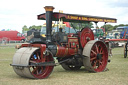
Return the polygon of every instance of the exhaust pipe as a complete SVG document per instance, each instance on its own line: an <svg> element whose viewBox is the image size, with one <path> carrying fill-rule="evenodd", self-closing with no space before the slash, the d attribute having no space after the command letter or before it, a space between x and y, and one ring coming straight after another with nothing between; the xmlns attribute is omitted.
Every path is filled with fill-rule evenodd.
<svg viewBox="0 0 128 85"><path fill-rule="evenodd" d="M45 6L44 8L46 12L45 17L46 15L46 43L49 44L47 43L51 42L51 38L52 26L52 16L54 7L52 6Z"/></svg>

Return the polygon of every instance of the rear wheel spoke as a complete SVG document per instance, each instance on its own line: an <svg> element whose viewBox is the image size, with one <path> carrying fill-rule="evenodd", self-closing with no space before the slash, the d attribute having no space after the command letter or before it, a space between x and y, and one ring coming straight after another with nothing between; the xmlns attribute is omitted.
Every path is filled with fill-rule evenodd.
<svg viewBox="0 0 128 85"><path fill-rule="evenodd" d="M97 61L95 61L93 66L95 69L97 62Z"/></svg>
<svg viewBox="0 0 128 85"><path fill-rule="evenodd" d="M102 54L103 54L103 48L101 48L99 53Z"/></svg>
<svg viewBox="0 0 128 85"><path fill-rule="evenodd" d="M96 57L94 57L89 60L92 61L96 59Z"/></svg>
<svg viewBox="0 0 128 85"><path fill-rule="evenodd" d="M96 44L96 49L97 53L99 53L99 49L97 45Z"/></svg>
<svg viewBox="0 0 128 85"><path fill-rule="evenodd" d="M94 51L92 50L91 50L92 53L96 55L98 54Z"/></svg>
<svg viewBox="0 0 128 85"><path fill-rule="evenodd" d="M101 60L97 61L100 63L98 64L102 66L102 61Z"/></svg>

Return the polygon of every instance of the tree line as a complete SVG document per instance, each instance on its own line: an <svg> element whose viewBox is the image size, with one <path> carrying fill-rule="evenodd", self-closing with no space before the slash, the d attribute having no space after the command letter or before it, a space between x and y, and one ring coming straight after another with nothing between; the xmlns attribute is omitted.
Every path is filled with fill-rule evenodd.
<svg viewBox="0 0 128 85"><path fill-rule="evenodd" d="M85 27L94 28L93 25L93 23L91 22L89 23L70 23L70 25L72 28L76 28L74 29L80 30ZM106 31L111 31L116 29L117 27L122 26L128 26L128 24L122 24L116 25L114 26L110 24L105 24L107 25L104 25L100 27L97 28L105 28ZM29 27L28 28L25 24L22 28L22 33L25 33L23 32L28 31L34 28L34 29L41 30L42 26L42 25L37 26L33 25Z"/></svg>
<svg viewBox="0 0 128 85"><path fill-rule="evenodd" d="M23 33L30 30L34 28L34 29L41 30L42 25L41 27L41 25L37 26L33 25L29 27L28 28L25 24L22 28L22 33Z"/></svg>
<svg viewBox="0 0 128 85"><path fill-rule="evenodd" d="M117 27L124 26L128 26L128 24L121 24L113 26L111 24L107 24L100 27L101 28L105 28L106 31L109 31L116 30Z"/></svg>

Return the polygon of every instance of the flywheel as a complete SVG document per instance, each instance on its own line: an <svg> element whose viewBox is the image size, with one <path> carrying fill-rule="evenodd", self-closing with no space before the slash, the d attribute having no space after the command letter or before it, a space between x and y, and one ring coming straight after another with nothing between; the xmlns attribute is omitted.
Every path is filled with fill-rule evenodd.
<svg viewBox="0 0 128 85"><path fill-rule="evenodd" d="M94 40L94 36L93 31L89 28L83 28L81 32L80 33L80 37L79 35L80 39L80 44L83 49L84 47L88 41L93 40Z"/></svg>
<svg viewBox="0 0 128 85"><path fill-rule="evenodd" d="M15 55L13 57L13 61L12 65L15 72L17 74L20 76L30 78L40 79L47 78L50 74L52 71L54 67L55 66L40 66L32 65L32 63L36 63L49 62L54 61L54 60L51 54L50 54L46 56L45 57L44 55L45 59L46 60L42 59L41 53L39 48L35 47L23 47L16 51Z"/></svg>
<svg viewBox="0 0 128 85"><path fill-rule="evenodd" d="M92 40L88 42L85 46L83 50L83 56L84 54L83 63L84 65L86 70L93 72L100 72L104 71L107 65L108 59L108 51L106 45L101 41Z"/></svg>

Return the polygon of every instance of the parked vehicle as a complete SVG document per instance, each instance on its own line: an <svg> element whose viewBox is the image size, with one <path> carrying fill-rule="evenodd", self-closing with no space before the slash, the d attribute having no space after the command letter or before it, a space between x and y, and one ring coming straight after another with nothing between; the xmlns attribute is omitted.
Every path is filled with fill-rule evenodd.
<svg viewBox="0 0 128 85"><path fill-rule="evenodd" d="M102 37L104 36L104 32L103 29L92 29L92 30L94 34L95 38Z"/></svg>
<svg viewBox="0 0 128 85"><path fill-rule="evenodd" d="M22 35L22 34L17 31L0 31L0 38L1 40L6 42L13 41L25 41L25 37L23 36Z"/></svg>
<svg viewBox="0 0 128 85"><path fill-rule="evenodd" d="M111 30L113 31L108 32L106 38L107 39L120 39L120 31L116 30Z"/></svg>
<svg viewBox="0 0 128 85"><path fill-rule="evenodd" d="M116 30L119 31L120 31L120 37L121 39L126 38L128 38L128 26L120 26L122 27L117 27Z"/></svg>

